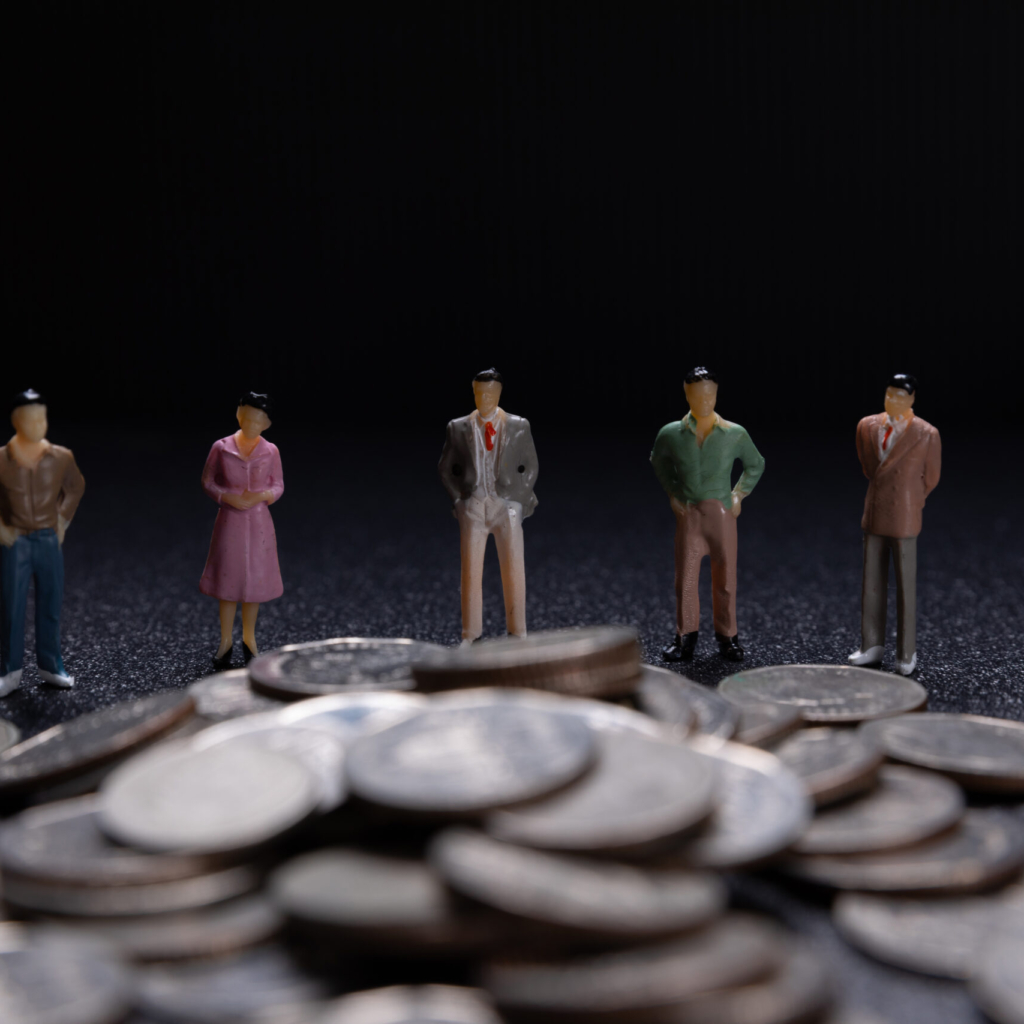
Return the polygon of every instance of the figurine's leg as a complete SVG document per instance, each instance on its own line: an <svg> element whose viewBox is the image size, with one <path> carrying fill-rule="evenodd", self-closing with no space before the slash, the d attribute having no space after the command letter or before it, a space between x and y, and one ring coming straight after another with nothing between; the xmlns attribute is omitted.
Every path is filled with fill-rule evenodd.
<svg viewBox="0 0 1024 1024"><path fill-rule="evenodd" d="M677 525L675 540L675 585L677 608L677 633L682 636L699 630L700 620L699 591L699 577L701 561L710 551L703 531L701 514L697 506L689 506L683 513L674 508Z"/></svg>
<svg viewBox="0 0 1024 1024"><path fill-rule="evenodd" d="M860 654L864 664L880 661L884 651L887 602L888 568L888 538L865 532L864 537L862 586L862 633Z"/></svg>
<svg viewBox="0 0 1024 1024"><path fill-rule="evenodd" d="M719 637L735 637L738 633L736 610L737 571L737 519L726 509L715 501L716 509L708 508L704 520L709 541L711 569L714 630Z"/></svg>
<svg viewBox="0 0 1024 1024"><path fill-rule="evenodd" d="M258 653L255 636L255 629L259 608L259 602L242 602L243 656L245 664Z"/></svg>
<svg viewBox="0 0 1024 1024"><path fill-rule="evenodd" d="M55 532L51 530L42 530L32 535L33 574L35 578L35 607L36 659L38 668L48 675L47 682L53 682L57 677L70 679L65 670L61 655L60 638L60 619L64 585L64 567L62 551Z"/></svg>
<svg viewBox="0 0 1024 1024"><path fill-rule="evenodd" d="M460 529L462 638L465 642L477 639L482 634L482 582L484 555L489 532L484 519L483 502L470 498L462 501L457 509Z"/></svg>
<svg viewBox="0 0 1024 1024"><path fill-rule="evenodd" d="M501 574L505 606L507 633L521 637L526 635L525 597L526 593L522 517L522 505L517 502L505 502L506 507L494 528L494 533Z"/></svg>
<svg viewBox="0 0 1024 1024"><path fill-rule="evenodd" d="M916 668L916 550L917 538L895 539L892 545L897 597L897 635L896 668L901 674L908 675Z"/></svg>
<svg viewBox="0 0 1024 1024"><path fill-rule="evenodd" d="M11 548L0 547L0 677L5 677L16 672L20 673L23 667L25 619L28 591L32 572L30 548L27 538L19 536Z"/></svg>
<svg viewBox="0 0 1024 1024"><path fill-rule="evenodd" d="M216 657L221 658L230 650L233 644L233 629L237 606L236 601L219 600L219 612L221 639Z"/></svg>

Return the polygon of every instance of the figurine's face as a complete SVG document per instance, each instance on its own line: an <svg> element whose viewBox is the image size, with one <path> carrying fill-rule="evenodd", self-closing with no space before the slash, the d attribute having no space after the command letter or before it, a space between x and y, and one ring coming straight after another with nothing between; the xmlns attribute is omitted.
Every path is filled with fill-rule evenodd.
<svg viewBox="0 0 1024 1024"><path fill-rule="evenodd" d="M498 406L503 384L496 381L473 381L473 388L476 407L480 415L485 418L491 415Z"/></svg>
<svg viewBox="0 0 1024 1024"><path fill-rule="evenodd" d="M889 386L886 391L885 398L885 411L891 418L896 419L903 417L913 406L916 393L910 394L903 389Z"/></svg>
<svg viewBox="0 0 1024 1024"><path fill-rule="evenodd" d="M701 380L690 383L684 384L685 395L692 414L697 418L705 418L712 415L715 409L718 387L717 383L709 380Z"/></svg>
<svg viewBox="0 0 1024 1024"><path fill-rule="evenodd" d="M46 437L48 426L46 406L41 404L30 404L17 407L12 413L11 420L19 439L32 444L38 443Z"/></svg>
<svg viewBox="0 0 1024 1024"><path fill-rule="evenodd" d="M259 437L261 433L271 425L271 421L266 412L258 408L246 405L238 407L237 414L237 420L244 436L250 440Z"/></svg>

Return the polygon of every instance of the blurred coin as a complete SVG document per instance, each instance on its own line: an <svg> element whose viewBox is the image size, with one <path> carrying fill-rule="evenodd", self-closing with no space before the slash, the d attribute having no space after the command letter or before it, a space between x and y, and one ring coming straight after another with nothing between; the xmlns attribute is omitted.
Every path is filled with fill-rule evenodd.
<svg viewBox="0 0 1024 1024"><path fill-rule="evenodd" d="M985 946L977 968L977 972L970 985L971 996L986 1015L997 1024L1024 1024L1024 934L1004 934Z"/></svg>
<svg viewBox="0 0 1024 1024"><path fill-rule="evenodd" d="M0 793L6 794L51 784L90 769L119 756L168 730L191 715L194 709L193 699L181 691L170 691L139 699L123 702L60 724L14 746L0 753Z"/></svg>
<svg viewBox="0 0 1024 1024"><path fill-rule="evenodd" d="M316 1017L316 1024L501 1024L501 1019L495 1012L487 995L480 990L446 985L403 985L352 993L332 1002L322 1017Z"/></svg>
<svg viewBox="0 0 1024 1024"><path fill-rule="evenodd" d="M875 723L862 727L863 733L880 745L888 756L894 759L945 773L967 788L974 790L1024 793L1024 723L972 715L931 713L902 716L891 721Z"/></svg>
<svg viewBox="0 0 1024 1024"><path fill-rule="evenodd" d="M812 812L812 804L801 781L772 754L732 742L720 743L707 737L696 737L690 741L690 746L712 760L717 770L716 807L703 831L667 856L665 861L692 867L734 868L762 861L789 847L804 832Z"/></svg>
<svg viewBox="0 0 1024 1024"><path fill-rule="evenodd" d="M642 709L654 718L674 725L687 726L692 722L694 731L726 740L733 736L738 724L739 713L735 706L716 692L666 669L645 665L636 696Z"/></svg>
<svg viewBox="0 0 1024 1024"><path fill-rule="evenodd" d="M258 1015L310 1002L326 995L326 984L302 974L281 948L271 946L212 961L169 966L154 966L138 971L137 1003L140 1010L158 1020L186 1024L235 1024L240 1020L261 1019Z"/></svg>
<svg viewBox="0 0 1024 1024"><path fill-rule="evenodd" d="M208 676L190 685L186 690L195 701L197 714L208 721L217 722L281 708L282 702L255 692L251 688L247 669L236 669Z"/></svg>
<svg viewBox="0 0 1024 1024"><path fill-rule="evenodd" d="M203 750L223 744L242 742L292 758L304 766L318 786L320 793L318 811L325 813L338 807L345 800L346 794L344 771L344 747L338 738L318 729L305 727L300 724L282 725L276 711L220 723L205 730L193 740L192 749Z"/></svg>
<svg viewBox="0 0 1024 1024"><path fill-rule="evenodd" d="M779 743L772 752L802 780L809 794L819 807L871 788L876 780L879 766L884 758L881 749L854 730L818 727L803 729Z"/></svg>
<svg viewBox="0 0 1024 1024"><path fill-rule="evenodd" d="M568 851L591 851L646 852L690 829L710 813L717 788L714 764L681 744L629 733L600 733L598 763L585 777L557 793L517 808L497 811L486 818L485 829L496 838L529 846Z"/></svg>
<svg viewBox="0 0 1024 1024"><path fill-rule="evenodd" d="M762 918L732 913L697 933L665 942L592 957L556 962L492 962L483 968L482 983L501 1009L516 1013L588 1016L600 1020L606 1014L664 1008L705 992L744 984L764 976L783 961L778 929Z"/></svg>
<svg viewBox="0 0 1024 1024"><path fill-rule="evenodd" d="M307 817L317 807L322 795L307 769L292 758L240 741L195 751L186 740L141 754L118 768L104 783L100 796L100 825L106 833L119 842L158 852L224 853L249 848L267 842Z"/></svg>
<svg viewBox="0 0 1024 1024"><path fill-rule="evenodd" d="M994 894L955 898L935 898L889 897L863 893L842 893L833 905L832 917L837 928L848 942L877 959L905 969L942 977L966 979L972 975L981 949L991 937L1003 931L1003 923L1015 908L1019 917L1024 911L1024 894L1018 885Z"/></svg>
<svg viewBox="0 0 1024 1024"><path fill-rule="evenodd" d="M769 747L798 729L803 723L803 716L798 708L780 704L764 703L751 703L739 705L739 719L736 733L733 738L737 742L763 748Z"/></svg>
<svg viewBox="0 0 1024 1024"><path fill-rule="evenodd" d="M428 707L428 698L420 694L388 691L368 691L332 695L304 700L286 706L276 714L280 724L319 728L335 735L347 745L363 735L379 731Z"/></svg>
<svg viewBox="0 0 1024 1024"><path fill-rule="evenodd" d="M817 884L836 888L875 891L937 893L971 892L1006 879L1024 864L1024 824L1000 811L968 810L954 830L908 848L867 854L802 856L794 854L786 857L779 867L791 875Z"/></svg>
<svg viewBox="0 0 1024 1024"><path fill-rule="evenodd" d="M373 803L413 811L458 813L479 812L542 796L580 776L596 756L592 732L582 720L496 700L491 704L460 708L433 708L381 731L357 740L350 749L346 767L352 792Z"/></svg>
<svg viewBox="0 0 1024 1024"><path fill-rule="evenodd" d="M430 846L429 857L449 885L462 894L503 911L533 921L591 934L637 939L669 934L705 924L725 909L726 891L718 877L706 873L641 869L618 864L542 852L500 842L469 828L449 828L439 834Z"/></svg>
<svg viewBox="0 0 1024 1024"><path fill-rule="evenodd" d="M549 690L580 696L615 696L633 692L640 672L640 651L636 630L620 626L595 626L532 633L526 637L509 637L477 643L470 647L434 651L414 665L413 673L419 688L429 692L464 687L515 686Z"/></svg>
<svg viewBox="0 0 1024 1024"><path fill-rule="evenodd" d="M927 693L921 685L910 678L861 667L834 665L782 665L745 670L728 677L719 684L719 692L738 704L768 702L798 708L806 721L830 724L856 722L893 716L923 707L927 700Z"/></svg>
<svg viewBox="0 0 1024 1024"><path fill-rule="evenodd" d="M866 853L910 845L940 833L960 820L964 811L964 795L956 784L934 773L897 766L884 766L880 769L876 788L858 798L818 812L792 850L802 854L841 854Z"/></svg>
<svg viewBox="0 0 1024 1024"><path fill-rule="evenodd" d="M436 645L408 639L364 638L346 637L286 646L260 655L250 663L248 670L252 689L286 701L351 691L384 690L412 690L415 685L411 672L412 663L442 649Z"/></svg>
<svg viewBox="0 0 1024 1024"><path fill-rule="evenodd" d="M13 723L5 719L0 719L0 752L12 747L20 741L21 735L20 729Z"/></svg>
<svg viewBox="0 0 1024 1024"><path fill-rule="evenodd" d="M777 971L765 979L734 988L728 988L695 997L665 1011L657 1019L664 1024L795 1024L819 1019L818 1015L830 1004L833 988L832 978L819 958L808 947L787 943L783 963Z"/></svg>

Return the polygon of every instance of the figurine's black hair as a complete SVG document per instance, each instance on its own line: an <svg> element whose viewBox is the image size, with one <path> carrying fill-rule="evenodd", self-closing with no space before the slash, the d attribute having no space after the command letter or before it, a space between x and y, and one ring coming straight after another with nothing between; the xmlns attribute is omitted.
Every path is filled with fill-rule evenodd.
<svg viewBox="0 0 1024 1024"><path fill-rule="evenodd" d="M689 384L706 380L719 384L718 378L716 373L702 366L697 366L688 372L684 378L684 384Z"/></svg>
<svg viewBox="0 0 1024 1024"><path fill-rule="evenodd" d="M907 374L896 374L890 380L887 387L891 387L904 390L911 396L915 393L917 386L917 382L914 376Z"/></svg>
<svg viewBox="0 0 1024 1024"><path fill-rule="evenodd" d="M476 382L494 381L500 384L503 383L502 376L494 367L478 372L473 379Z"/></svg>
<svg viewBox="0 0 1024 1024"><path fill-rule="evenodd" d="M46 404L45 399L37 392L30 388L14 396L11 408L12 410L21 406L33 404Z"/></svg>
<svg viewBox="0 0 1024 1024"><path fill-rule="evenodd" d="M270 399L268 394L249 391L241 396L238 402L238 406L248 406L260 409L269 414L271 405Z"/></svg>

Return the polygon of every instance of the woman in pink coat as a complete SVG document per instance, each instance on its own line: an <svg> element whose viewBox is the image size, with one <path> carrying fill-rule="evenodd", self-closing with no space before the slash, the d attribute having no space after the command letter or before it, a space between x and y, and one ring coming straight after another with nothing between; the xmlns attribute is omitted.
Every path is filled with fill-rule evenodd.
<svg viewBox="0 0 1024 1024"><path fill-rule="evenodd" d="M230 668L233 645L232 631L238 602L242 602L243 654L245 665L256 655L255 625L260 603L283 595L283 587L277 556L275 529L268 506L279 499L284 489L279 449L260 435L270 424L268 395L249 392L240 399L237 414L240 431L213 443L201 478L204 489L220 506L200 587L201 592L220 599L221 642L213 662L217 672Z"/></svg>

